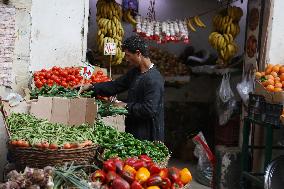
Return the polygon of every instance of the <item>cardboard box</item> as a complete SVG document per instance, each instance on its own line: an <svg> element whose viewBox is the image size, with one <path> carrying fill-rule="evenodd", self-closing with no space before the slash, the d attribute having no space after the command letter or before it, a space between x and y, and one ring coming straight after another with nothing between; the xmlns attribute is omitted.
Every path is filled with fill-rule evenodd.
<svg viewBox="0 0 284 189"><path fill-rule="evenodd" d="M283 104L284 106L284 92L270 92L265 89L259 81L256 81L255 84L255 94L264 96L266 101L266 102L270 103L279 104Z"/></svg>
<svg viewBox="0 0 284 189"><path fill-rule="evenodd" d="M32 102L31 107L30 114L42 119L46 119L53 123L60 123L70 125L79 125L84 123L93 124L96 118L97 114L97 104L95 103L95 99L91 98L76 98L72 99L61 97L39 97L38 102Z"/></svg>
<svg viewBox="0 0 284 189"><path fill-rule="evenodd" d="M102 117L102 121L106 124L104 125L110 126L121 132L125 132L125 116L123 115L115 115L117 116L112 116Z"/></svg>

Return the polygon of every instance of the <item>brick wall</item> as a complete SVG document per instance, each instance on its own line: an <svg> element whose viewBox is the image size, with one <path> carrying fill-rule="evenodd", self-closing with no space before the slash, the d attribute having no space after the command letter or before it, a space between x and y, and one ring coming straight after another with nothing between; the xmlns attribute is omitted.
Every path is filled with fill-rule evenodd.
<svg viewBox="0 0 284 189"><path fill-rule="evenodd" d="M13 7L9 7L3 4L0 4L0 86L11 86L12 84L12 71L13 55L15 44L15 8Z"/></svg>

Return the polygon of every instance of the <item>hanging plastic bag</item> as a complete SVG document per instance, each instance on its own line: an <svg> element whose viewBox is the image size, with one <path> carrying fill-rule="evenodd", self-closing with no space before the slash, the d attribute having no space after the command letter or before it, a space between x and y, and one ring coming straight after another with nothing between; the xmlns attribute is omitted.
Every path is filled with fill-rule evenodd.
<svg viewBox="0 0 284 189"><path fill-rule="evenodd" d="M245 73L241 82L237 84L236 88L244 104L248 105L249 93L254 91L254 83L252 71L250 68L249 70L245 72Z"/></svg>
<svg viewBox="0 0 284 189"><path fill-rule="evenodd" d="M226 74L224 74L222 79L221 84L218 91L217 92L216 106L219 120L219 125L224 125L228 122L232 115L236 106L236 101L234 97L234 95L230 86L230 76L227 72Z"/></svg>
<svg viewBox="0 0 284 189"><path fill-rule="evenodd" d="M206 141L202 132L200 132L192 139L196 146L194 150L194 154L198 159L198 163L196 169L196 180L200 183L207 186L212 186L213 176L213 170L215 163L215 158L208 145Z"/></svg>

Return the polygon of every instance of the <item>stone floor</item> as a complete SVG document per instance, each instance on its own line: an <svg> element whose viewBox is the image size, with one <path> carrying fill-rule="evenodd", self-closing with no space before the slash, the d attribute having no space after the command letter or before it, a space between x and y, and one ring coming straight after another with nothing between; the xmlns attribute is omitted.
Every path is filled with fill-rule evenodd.
<svg viewBox="0 0 284 189"><path fill-rule="evenodd" d="M195 172L196 163L195 162L183 161L182 161L178 159L171 159L169 163L169 166L175 166L179 168L184 168L184 167L188 168L191 172L193 177L193 181L192 181L189 189L209 189L211 188L198 183L194 178Z"/></svg>

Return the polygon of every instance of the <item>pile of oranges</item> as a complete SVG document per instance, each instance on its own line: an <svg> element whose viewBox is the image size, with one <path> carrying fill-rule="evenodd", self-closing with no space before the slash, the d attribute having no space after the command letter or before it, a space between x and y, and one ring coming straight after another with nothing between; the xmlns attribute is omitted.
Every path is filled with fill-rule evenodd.
<svg viewBox="0 0 284 189"><path fill-rule="evenodd" d="M277 64L277 65L268 64L266 68L265 67L265 72L256 72L255 75L256 79L260 81L262 85L266 88L267 91L272 92L282 92L284 89L284 65Z"/></svg>

